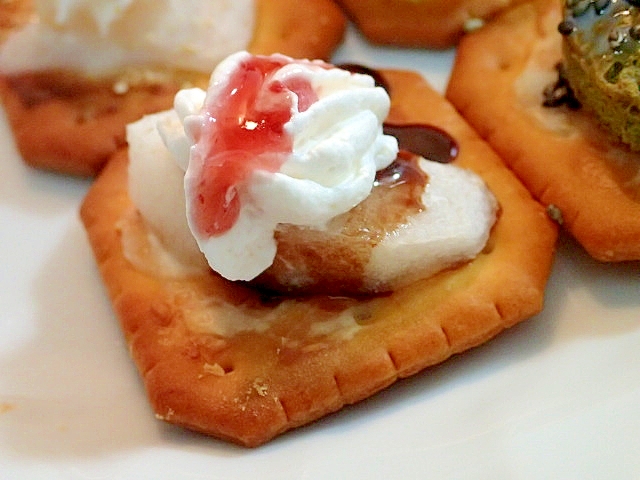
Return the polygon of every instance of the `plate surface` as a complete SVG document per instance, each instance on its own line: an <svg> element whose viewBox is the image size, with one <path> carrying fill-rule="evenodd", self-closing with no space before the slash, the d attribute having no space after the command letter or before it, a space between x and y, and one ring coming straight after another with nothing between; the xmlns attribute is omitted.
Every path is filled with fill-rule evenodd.
<svg viewBox="0 0 640 480"><path fill-rule="evenodd" d="M90 182L31 170L20 163L3 117L0 123L0 246L0 479L288 479L364 478L511 479L640 479L640 262L620 265L602 265L590 260L570 238L562 237L543 312L476 349L397 384L366 401L284 436L256 450L247 450L163 424L154 419L102 285L77 210ZM334 61L420 70L440 92L445 88L454 53L372 48L351 30Z"/></svg>

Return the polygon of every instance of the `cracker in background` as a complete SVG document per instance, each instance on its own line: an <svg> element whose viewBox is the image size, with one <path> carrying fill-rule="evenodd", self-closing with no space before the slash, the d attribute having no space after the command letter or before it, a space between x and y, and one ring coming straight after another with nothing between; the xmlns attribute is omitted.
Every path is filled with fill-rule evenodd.
<svg viewBox="0 0 640 480"><path fill-rule="evenodd" d="M440 127L456 139L461 151L455 163L481 174L498 199L502 211L485 251L470 263L383 296L366 299L334 298L320 296L283 299L269 298L243 284L226 281L214 273L181 279L163 277L144 256L137 256L138 268L124 258L123 235L144 245L147 232L127 193L127 150L120 149L92 186L81 208L81 216L115 310L157 417L166 421L247 446L257 446L290 429L298 427L365 398L398 380L482 343L503 330L539 312L554 253L556 226L494 153L442 97L429 87L418 73L382 71L393 97L389 120L399 124L423 123Z"/></svg>
<svg viewBox="0 0 640 480"><path fill-rule="evenodd" d="M367 39L373 43L407 47L447 48L455 45L467 30L472 30L480 26L503 9L522 0L371 0L367 1L357 0L336 0L351 17Z"/></svg>
<svg viewBox="0 0 640 480"><path fill-rule="evenodd" d="M550 108L542 106L544 88L558 80L556 68L561 59L561 37L557 29L561 16L561 2L553 0L536 0L510 10L482 29L467 36L460 43L446 96L462 114L493 147L530 190L594 258L603 261L640 260L640 156L615 140L589 115L580 110L572 110L565 106Z"/></svg>
<svg viewBox="0 0 640 480"><path fill-rule="evenodd" d="M175 92L186 85L207 86L208 75L189 72L135 72L136 82L112 78L96 80L66 71L42 71L0 77L0 94L19 152L26 163L34 167L82 176L94 176L114 152L125 144L125 125L149 113L171 108ZM260 54L283 53L291 56L328 59L342 38L345 26L344 14L329 0L307 0L302 9L296 0L256 0L257 14L253 37L248 48L252 53ZM0 3L0 24L4 39L11 30L17 30L31 18L33 11L32 0L11 0Z"/></svg>

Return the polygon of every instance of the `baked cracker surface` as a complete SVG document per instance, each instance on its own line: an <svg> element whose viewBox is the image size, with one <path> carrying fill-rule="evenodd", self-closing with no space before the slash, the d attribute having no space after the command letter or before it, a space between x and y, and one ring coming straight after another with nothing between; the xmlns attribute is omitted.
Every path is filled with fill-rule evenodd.
<svg viewBox="0 0 640 480"><path fill-rule="evenodd" d="M368 40L374 43L408 47L448 48L455 45L466 31L476 28L505 8L522 0L370 0L365 2L361 0L337 0Z"/></svg>
<svg viewBox="0 0 640 480"><path fill-rule="evenodd" d="M529 189L582 245L591 256L602 261L640 260L640 156L630 151L604 131L584 109L572 110L565 106L552 108L542 107L544 88L557 80L556 66L561 60L561 37L557 29L561 16L561 1L535 0L510 10L482 29L467 36L460 43L446 95L468 121L492 146Z"/></svg>
<svg viewBox="0 0 640 480"><path fill-rule="evenodd" d="M0 96L18 149L25 162L33 167L81 176L94 176L114 152L125 144L125 125L147 114L171 108L175 93L186 85L206 86L208 75L192 72L178 72L134 69L117 78L94 79L69 71L55 71L27 72L11 75L0 75ZM339 8L330 0L307 0L303 9L296 0L256 0L256 24L248 50L257 54L283 53L297 58L302 57L327 59L342 39L346 20ZM0 3L0 40L29 21L35 11L31 0L9 0Z"/></svg>
<svg viewBox="0 0 640 480"><path fill-rule="evenodd" d="M257 446L290 429L301 426L365 398L395 382L479 344L542 310L544 288L552 263L557 230L544 211L484 141L480 139L451 106L417 74L400 71L382 71L391 91L392 105L389 120L400 124L428 124L441 128L456 139L461 151L454 163L480 173L499 200L501 212L484 252L471 262L383 296L359 299L322 297L271 298L240 284L226 281L214 273L186 278L162 277L153 267L145 268L144 255L131 264L123 248L123 236L134 234L144 244L147 232L127 193L127 151L121 148L93 184L81 208L81 214L103 278L156 415L165 421L247 446Z"/></svg>

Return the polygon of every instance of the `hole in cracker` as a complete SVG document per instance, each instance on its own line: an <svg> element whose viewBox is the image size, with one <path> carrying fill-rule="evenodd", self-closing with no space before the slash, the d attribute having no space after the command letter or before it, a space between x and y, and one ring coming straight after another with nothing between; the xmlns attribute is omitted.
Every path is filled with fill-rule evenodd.
<svg viewBox="0 0 640 480"><path fill-rule="evenodd" d="M354 319L357 324L361 326L370 325L373 321L373 314L371 310L367 309L364 309L354 312Z"/></svg>
<svg viewBox="0 0 640 480"><path fill-rule="evenodd" d="M499 63L499 65L498 66L501 71L506 71L510 69L511 68L511 64L509 61L503 60Z"/></svg>
<svg viewBox="0 0 640 480"><path fill-rule="evenodd" d="M228 364L214 363L204 363L203 366L203 372L202 376L207 376L222 377L230 373L234 370L232 366Z"/></svg>
<svg viewBox="0 0 640 480"><path fill-rule="evenodd" d="M235 370L234 369L233 365L229 364L223 364L221 365L226 375L227 374L231 373Z"/></svg>

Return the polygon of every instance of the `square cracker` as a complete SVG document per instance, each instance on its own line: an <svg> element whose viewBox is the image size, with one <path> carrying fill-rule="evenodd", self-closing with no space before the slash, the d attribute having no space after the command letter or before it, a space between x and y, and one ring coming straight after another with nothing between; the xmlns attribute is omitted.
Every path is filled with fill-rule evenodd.
<svg viewBox="0 0 640 480"><path fill-rule="evenodd" d="M460 43L446 96L501 156L536 197L558 215L564 226L593 257L602 261L640 260L640 154L631 152L602 129L588 113L563 107L542 107L544 87L557 81L556 65L561 61L561 36L556 29L562 17L561 2L554 0L536 0L510 10L482 29L467 36Z"/></svg>
<svg viewBox="0 0 640 480"><path fill-rule="evenodd" d="M418 74L399 71L381 72L390 86L392 105L389 120L400 124L431 124L449 133L458 143L460 153L454 163L480 173L499 200L501 212L484 252L467 264L383 296L359 299L322 297L268 298L242 284L226 281L214 273L187 278L170 278L157 273L144 253L131 263L122 243L134 237L144 245L148 232L127 194L127 150L120 150L94 183L81 207L81 216L114 307L157 416L166 421L248 446L258 445L287 430L312 421L369 396L396 381L488 340L504 329L542 310L543 293L552 263L557 228L538 203L442 96L432 90Z"/></svg>
<svg viewBox="0 0 640 480"><path fill-rule="evenodd" d="M192 72L143 71L134 70L125 72L123 78L92 79L69 71L26 72L12 75L0 75L0 94L19 152L26 163L35 167L75 175L94 176L114 152L125 144L125 125L138 119L143 115L171 108L175 92L186 85L207 86L208 75ZM303 9L297 0L256 0L256 24L248 50L257 54L283 53L291 56L328 59L343 37L346 21L344 15L331 0L307 0ZM28 22L35 12L31 0L9 0L0 3L0 28L2 39Z"/></svg>

